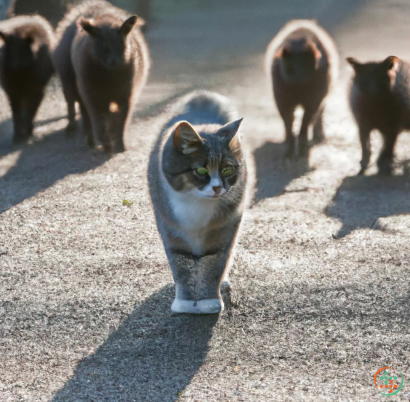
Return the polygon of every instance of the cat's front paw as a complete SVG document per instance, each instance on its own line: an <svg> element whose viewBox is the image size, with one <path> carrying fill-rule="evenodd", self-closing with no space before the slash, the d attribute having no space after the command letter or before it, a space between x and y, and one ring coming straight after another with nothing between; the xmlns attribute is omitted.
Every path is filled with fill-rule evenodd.
<svg viewBox="0 0 410 402"><path fill-rule="evenodd" d="M220 313L223 309L223 302L219 299L216 298L212 299L205 299L197 301L178 299L176 298L172 304L171 309L173 313L182 314L216 314Z"/></svg>
<svg viewBox="0 0 410 402"><path fill-rule="evenodd" d="M215 299L210 299L198 300L197 305L199 312L198 314L216 314L220 313L223 309L224 306L222 301L217 298L213 298Z"/></svg>

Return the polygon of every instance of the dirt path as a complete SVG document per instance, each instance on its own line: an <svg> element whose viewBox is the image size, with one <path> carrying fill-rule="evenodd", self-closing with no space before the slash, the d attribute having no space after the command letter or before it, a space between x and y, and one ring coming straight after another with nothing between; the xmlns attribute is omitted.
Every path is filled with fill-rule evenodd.
<svg viewBox="0 0 410 402"><path fill-rule="evenodd" d="M407 173L410 150L409 134L399 137L396 178L358 177L360 154L356 130L346 104L346 87L350 71L343 58L351 55L362 60L383 58L391 54L410 60L408 16L410 5L406 0L342 1L323 0L185 1L154 9L155 20L147 36L152 51L153 67L148 85L137 108L126 141L128 152L111 158L64 139L65 107L57 80L53 81L39 115L34 142L19 148L9 147L11 128L9 108L0 109L0 401L277 401L382 400L373 384L373 376L380 367L391 366L401 371L406 379L402 392L388 400L410 400L410 293L410 180ZM171 273L155 226L147 192L146 167L151 146L167 116L166 108L176 97L196 87L216 90L230 97L242 115L256 185L253 201L247 211L231 274L234 306L219 317L172 316L170 310L173 294ZM331 97L325 119L326 141L313 149L310 164L282 162L283 130L263 70L263 55L269 41L289 18L317 18L334 36L341 52L340 82ZM373 135L375 153L380 147L379 135ZM134 202L130 207L121 205L124 199Z"/></svg>

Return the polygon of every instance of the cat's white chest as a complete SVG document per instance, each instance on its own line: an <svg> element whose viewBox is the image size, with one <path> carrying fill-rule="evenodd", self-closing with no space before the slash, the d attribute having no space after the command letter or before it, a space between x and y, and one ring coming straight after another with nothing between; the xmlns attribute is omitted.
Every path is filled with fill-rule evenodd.
<svg viewBox="0 0 410 402"><path fill-rule="evenodd" d="M174 217L185 231L194 231L199 230L207 226L212 218L215 210L215 201L213 200L202 199L193 196L172 191L169 199Z"/></svg>
<svg viewBox="0 0 410 402"><path fill-rule="evenodd" d="M175 234L184 239L189 245L192 250L193 254L201 255L207 231L205 229L210 222L215 212L215 200L202 199L188 194L179 193L171 189L168 194L173 215L179 226Z"/></svg>

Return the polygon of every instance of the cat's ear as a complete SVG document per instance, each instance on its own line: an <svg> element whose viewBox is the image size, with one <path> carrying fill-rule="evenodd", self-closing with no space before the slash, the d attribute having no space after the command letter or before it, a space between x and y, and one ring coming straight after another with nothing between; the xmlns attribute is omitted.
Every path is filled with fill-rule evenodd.
<svg viewBox="0 0 410 402"><path fill-rule="evenodd" d="M186 121L180 121L176 127L173 134L173 143L175 148L180 152L184 154L189 154L197 151L202 144L203 144L203 140L191 125Z"/></svg>
<svg viewBox="0 0 410 402"><path fill-rule="evenodd" d="M218 134L219 134L225 137L229 140L229 148L235 153L241 150L241 134L239 130L240 126L242 122L243 118L240 119L232 122L230 122L225 125L220 129L219 128Z"/></svg>
<svg viewBox="0 0 410 402"><path fill-rule="evenodd" d="M227 123L218 130L218 134L230 140L231 140L238 134L240 126L242 122L243 118L241 118L241 119Z"/></svg>

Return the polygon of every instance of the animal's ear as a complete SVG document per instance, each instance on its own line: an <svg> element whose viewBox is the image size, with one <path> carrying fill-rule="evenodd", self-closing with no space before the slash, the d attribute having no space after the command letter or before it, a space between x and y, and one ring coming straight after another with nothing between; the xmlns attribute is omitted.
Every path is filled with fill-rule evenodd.
<svg viewBox="0 0 410 402"><path fill-rule="evenodd" d="M346 60L356 71L357 67L361 66L361 63L360 63L355 59L351 57L347 57L349 58L346 58Z"/></svg>
<svg viewBox="0 0 410 402"><path fill-rule="evenodd" d="M238 132L243 119L242 117L241 119L230 122L221 127L218 131L218 134L228 139L228 140L232 140L236 135Z"/></svg>
<svg viewBox="0 0 410 402"><path fill-rule="evenodd" d="M226 137L229 141L229 147L234 154L241 152L241 133L239 129L243 119L242 117L241 119L228 123L218 130L218 134Z"/></svg>
<svg viewBox="0 0 410 402"><path fill-rule="evenodd" d="M147 23L143 18L139 17L138 18L136 24L137 27L142 28L146 26L147 24Z"/></svg>
<svg viewBox="0 0 410 402"><path fill-rule="evenodd" d="M8 35L5 33L0 31L0 40L1 38L3 42L6 43L8 39Z"/></svg>
<svg viewBox="0 0 410 402"><path fill-rule="evenodd" d="M180 121L177 125L174 131L173 136L173 143L175 148L180 152L184 154L190 154L197 151L203 143L203 140L191 125L186 121Z"/></svg>
<svg viewBox="0 0 410 402"><path fill-rule="evenodd" d="M392 84L393 84L400 69L402 65L402 61L398 57L394 56L389 56L383 61L383 65L386 67L388 75L392 80Z"/></svg>
<svg viewBox="0 0 410 402"><path fill-rule="evenodd" d="M77 27L86 31L90 36L94 38L98 36L100 32L100 28L94 25L94 23L92 19L81 18L77 23Z"/></svg>
<svg viewBox="0 0 410 402"><path fill-rule="evenodd" d="M120 28L119 31L124 37L128 35L133 28L136 23L137 23L138 17L136 16L132 16L125 21Z"/></svg>
<svg viewBox="0 0 410 402"><path fill-rule="evenodd" d="M315 62L315 69L318 69L319 67L320 60L322 56L322 54L315 43L313 42L309 42L308 45L309 49L310 47L309 51L313 53L314 58Z"/></svg>
<svg viewBox="0 0 410 402"><path fill-rule="evenodd" d="M311 44L310 45L314 55L315 59L315 60L319 60L322 56L322 54L315 43L311 42Z"/></svg>
<svg viewBox="0 0 410 402"><path fill-rule="evenodd" d="M395 56L388 56L383 62L384 65L386 66L387 70L392 70L397 73L398 72L400 68L402 63L400 59L401 58L399 58Z"/></svg>

